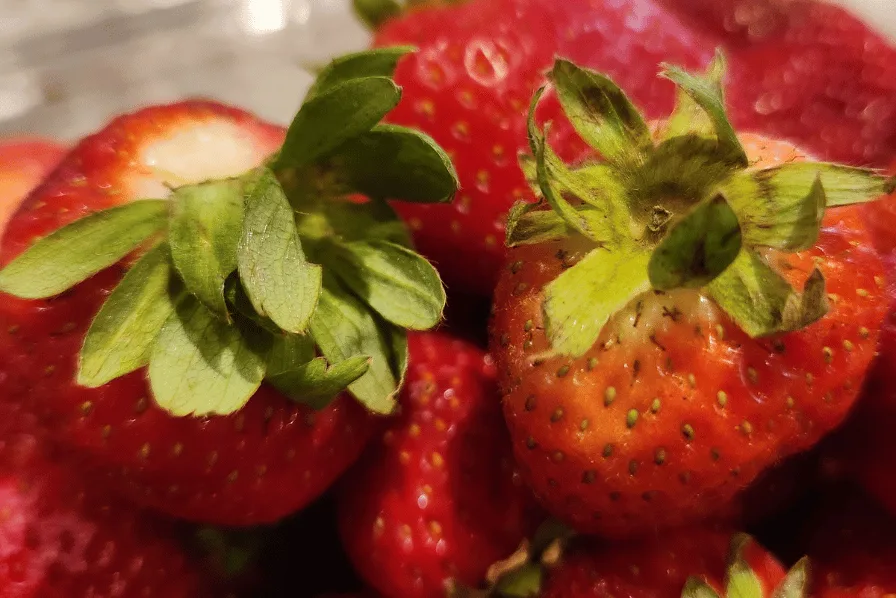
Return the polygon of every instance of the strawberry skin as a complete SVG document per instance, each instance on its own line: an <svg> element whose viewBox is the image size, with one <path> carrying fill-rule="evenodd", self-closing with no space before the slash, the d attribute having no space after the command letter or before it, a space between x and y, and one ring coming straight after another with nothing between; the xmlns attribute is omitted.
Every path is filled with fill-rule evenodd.
<svg viewBox="0 0 896 598"><path fill-rule="evenodd" d="M67 598L78 596L129 598L160 596L174 598L201 597L210 595L194 565L175 540L174 530L170 523L155 518L111 499L98 490L96 485L74 473L64 456L45 454L45 441L32 421L24 427L15 427L26 420L5 404L0 410L3 416L0 434L0 593L5 598Z"/></svg>
<svg viewBox="0 0 896 598"><path fill-rule="evenodd" d="M529 493L516 472L499 407L495 370L491 359L475 346L440 332L410 335L410 363L407 381L400 399L402 411L355 470L348 475L341 492L339 523L345 549L363 578L387 598L444 597L446 582L453 579L470 587L480 585L490 564L508 556L534 529L539 514Z"/></svg>
<svg viewBox="0 0 896 598"><path fill-rule="evenodd" d="M724 588L726 561L731 533L719 530L698 527L682 529L644 539L610 544L596 539L585 539L574 542L557 567L550 569L541 594L542 598L675 598L682 596L682 589L689 576L697 577L721 593ZM785 571L776 558L753 541L745 547L744 559L758 577L767 596L784 579Z"/></svg>
<svg viewBox="0 0 896 598"><path fill-rule="evenodd" d="M655 77L659 61L668 60L694 67L707 63L712 46L647 0L632 4L605 0L566 0L560 3L537 0L476 0L456 6L416 10L386 24L377 34L375 45L412 44L421 50L399 65L395 80L404 87L404 98L388 120L425 131L444 147L454 161L462 187L452 206L396 205L396 209L409 224L417 247L435 263L450 289L491 295L506 251L503 244L506 214L515 201L534 199L515 158L527 145L525 112L534 90L545 80L543 74L557 54L608 73L654 117L669 110L674 98L672 84ZM541 112L544 119L556 121L550 140L559 153L570 160L582 155L584 146L562 119L556 103L546 103Z"/></svg>
<svg viewBox="0 0 896 598"><path fill-rule="evenodd" d="M64 450L74 453L126 495L144 505L190 520L236 525L272 521L298 509L321 493L358 455L372 430L372 420L357 402L341 399L317 413L288 401L270 387L263 386L244 409L231 417L175 418L152 403L143 372L135 372L93 390L73 384L78 354L90 320L123 272L117 265L51 300L24 301L5 296L1 308L0 377L14 381L16 389L9 394L39 412ZM78 143L50 178L30 195L10 223L3 241L2 260L6 264L32 241L88 213L136 199L167 196L167 186L239 174L263 161L282 141L283 129L259 121L245 112L210 102L190 102L149 108L117 118L102 131Z"/></svg>
<svg viewBox="0 0 896 598"><path fill-rule="evenodd" d="M580 258L575 242L553 242L513 249L496 291L491 340L505 397L504 408L517 457L530 484L548 509L581 531L623 536L718 516L759 474L782 458L807 449L843 421L859 393L863 377L875 353L878 327L887 307L880 262L871 245L858 208L840 208L827 213L815 248L782 257L782 274L798 288L814 266L824 273L831 305L828 315L803 330L752 340L707 298L690 289L648 293L615 315L604 328L596 344L583 357L533 359L550 348L543 327L542 288ZM800 153L786 144L748 137L744 143L748 154L767 163L786 162Z"/></svg>
<svg viewBox="0 0 896 598"><path fill-rule="evenodd" d="M851 490L842 489L828 494L819 510L810 520L811 527L803 540L803 549L809 556L812 573L811 596L818 598L844 598L858 596L870 598L882 598L896 592L896 569L893 565L896 560L896 520L866 497Z"/></svg>
<svg viewBox="0 0 896 598"><path fill-rule="evenodd" d="M62 145L46 139L26 137L0 139L0 231L5 225L7 220L17 208L19 203L41 180L45 175L55 167L65 154L66 150Z"/></svg>
<svg viewBox="0 0 896 598"><path fill-rule="evenodd" d="M700 31L716 35L729 54L731 67L727 95L734 124L739 128L794 141L820 158L863 165L886 166L896 155L896 48L847 11L830 3L811 0L660 0L666 7L680 14Z"/></svg>

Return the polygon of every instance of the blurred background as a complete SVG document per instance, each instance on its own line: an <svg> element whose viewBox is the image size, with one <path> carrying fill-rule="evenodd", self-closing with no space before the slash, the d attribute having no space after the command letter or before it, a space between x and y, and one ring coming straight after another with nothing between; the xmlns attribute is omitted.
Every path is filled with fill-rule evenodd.
<svg viewBox="0 0 896 598"><path fill-rule="evenodd" d="M75 139L97 128L112 115L143 104L170 101L189 96L206 96L245 107L266 119L283 123L291 119L313 77L307 73L334 55L364 48L370 35L351 13L351 0L0 0L0 135L16 133L44 134L63 139ZM886 34L896 41L896 0L837 0Z"/></svg>

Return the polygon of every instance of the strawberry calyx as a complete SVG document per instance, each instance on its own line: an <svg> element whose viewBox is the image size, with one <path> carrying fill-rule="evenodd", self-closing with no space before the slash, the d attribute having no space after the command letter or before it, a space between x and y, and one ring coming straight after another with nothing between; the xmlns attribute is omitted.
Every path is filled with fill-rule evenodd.
<svg viewBox="0 0 896 598"><path fill-rule="evenodd" d="M775 268L774 256L810 249L816 242L826 208L870 201L883 195L895 182L873 170L820 162L786 163L763 169L752 166L725 112L722 83L725 67L724 57L718 52L705 74L695 75L667 64L661 74L679 87L678 104L671 117L654 130L612 79L559 58L550 72L550 83L573 127L601 158L567 166L545 141L550 122L539 128L534 112L548 86L536 93L529 113L530 156L521 157L521 166L540 200L533 204L518 203L509 215L506 242L510 246L563 240L585 256L545 287L542 307L547 334L554 353L579 357L592 347L609 318L643 292L690 288L703 291L752 338L801 329L824 316L828 308L823 274L816 269L801 290L794 289Z"/></svg>
<svg viewBox="0 0 896 598"><path fill-rule="evenodd" d="M94 388L145 366L154 400L172 415L225 415L240 410L265 380L296 401L320 409L346 389L373 413L391 413L406 365L407 329L431 329L441 318L446 296L436 269L412 249L409 235L386 201L449 202L458 188L457 176L448 157L431 138L415 131L379 122L398 102L402 92L391 79L398 62L411 47L377 49L337 59L323 69L287 131L282 147L264 164L240 176L173 187L169 198L141 200L90 214L38 240L0 271L0 291L25 299L53 298L130 255L136 256L91 323L78 358L77 384Z"/></svg>
<svg viewBox="0 0 896 598"><path fill-rule="evenodd" d="M807 595L809 571L808 559L804 557L795 564L774 588L767 588L760 577L751 565L748 556L748 550L755 541L747 534L736 534L732 539L727 568L724 593L720 594L717 590L700 578L692 577L688 579L682 592L682 598L720 598L724 596L730 598L764 598L769 595L773 598L803 598Z"/></svg>
<svg viewBox="0 0 896 598"><path fill-rule="evenodd" d="M358 18L371 29L375 30L388 20L399 17L403 14L411 10L427 7L446 6L463 3L468 0L353 0L354 11Z"/></svg>

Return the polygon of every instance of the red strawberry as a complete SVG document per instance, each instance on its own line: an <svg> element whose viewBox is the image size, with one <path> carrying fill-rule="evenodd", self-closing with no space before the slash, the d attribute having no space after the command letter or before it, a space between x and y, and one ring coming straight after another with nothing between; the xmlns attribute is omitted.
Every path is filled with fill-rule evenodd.
<svg viewBox="0 0 896 598"><path fill-rule="evenodd" d="M859 596L866 598L883 598L896 592L896 539L896 520L867 498L848 490L832 493L824 499L818 512L810 520L811 527L805 537L803 549L808 553L812 572L811 595L820 598L843 598Z"/></svg>
<svg viewBox="0 0 896 598"><path fill-rule="evenodd" d="M496 292L490 338L505 396L504 407L518 460L534 490L550 511L579 530L621 536L718 516L735 495L781 458L807 449L842 421L853 404L876 347L877 331L887 303L880 287L882 270L855 208L833 208L823 217L818 201L824 192L828 206L870 199L884 191L885 179L868 171L809 163L794 146L753 136L736 138L719 110L718 63L703 81L671 66L665 73L691 92L667 125L666 140L654 147L646 124L608 80L559 60L551 76L582 132L612 155L611 161L570 169L546 149L533 122L533 147L541 167L541 189L556 211L516 209L509 239L515 245ZM783 215L803 209L799 233ZM586 98L603 97L619 117ZM715 141L693 136L714 131Z"/></svg>
<svg viewBox="0 0 896 598"><path fill-rule="evenodd" d="M108 498L86 479L81 479L68 467L64 457L45 455L43 440L30 422L25 429L16 429L17 413L3 405L0 410L3 416L0 433L0 596L7 598L70 598L76 596L131 598L158 596L190 598L208 595L197 569L175 540L173 526Z"/></svg>
<svg viewBox="0 0 896 598"><path fill-rule="evenodd" d="M715 590L718 596L732 596L725 588L726 574L731 533L699 527L682 529L638 541L625 541L611 544L595 539L575 540L558 566L548 570L541 598L673 598L693 596L694 579ZM738 561L755 577L750 581L757 584L757 592L751 596L771 596L785 578L786 572L776 558L755 542L743 536L738 536Z"/></svg>
<svg viewBox="0 0 896 598"><path fill-rule="evenodd" d="M25 137L0 139L0 231L5 226L6 222L15 210L19 203L32 188L36 186L47 173L58 164L65 152L64 147L52 141L36 138Z"/></svg>
<svg viewBox="0 0 896 598"><path fill-rule="evenodd" d="M700 30L723 29L723 42L730 55L732 65L729 86L732 120L740 128L792 141L822 158L864 165L885 166L896 156L896 47L845 10L826 2L801 0L660 0L670 9L682 14Z"/></svg>
<svg viewBox="0 0 896 598"><path fill-rule="evenodd" d="M382 440L345 480L340 507L340 528L346 550L363 578L387 598L444 597L446 584L453 580L474 588L483 581L488 566L512 553L519 543L533 531L538 513L529 493L514 470L509 443L500 412L494 366L490 358L472 344L438 333L410 336L410 370L401 399L402 413L384 433Z"/></svg>
<svg viewBox="0 0 896 598"><path fill-rule="evenodd" d="M560 54L613 75L621 87L640 101L651 116L665 114L672 105L673 86L655 77L658 61L671 60L694 67L708 62L712 45L647 0L631 3L608 0L566 0L557 3L540 0L474 0L457 6L416 10L386 24L377 34L375 45L405 43L420 47L420 51L400 66L395 79L405 88L405 99L389 117L392 122L418 127L432 135L451 154L459 174L462 189L453 206L402 205L396 208L410 225L420 251L434 260L450 289L491 295L505 252L503 243L506 214L515 201L533 199L517 164L517 156L526 146L525 108L555 55ZM551 140L563 156L575 159L584 149L568 127L558 123ZM560 117L555 103L542 108L545 121Z"/></svg>
<svg viewBox="0 0 896 598"><path fill-rule="evenodd" d="M382 201L344 200L348 192L410 194L418 201L450 199L454 178L438 148L412 131L379 127L375 122L397 102L400 92L387 76L405 50L349 56L323 72L288 133L236 109L209 102L192 102L148 108L116 119L103 130L79 143L47 181L33 192L10 223L3 241L0 289L28 300L5 296L0 312L4 340L0 347L0 376L15 383L17 398L38 411L51 428L54 439L138 503L187 519L233 525L275 521L316 498L360 453L375 425L370 412L389 413L403 369L404 328L432 326L440 316L444 293L433 268L409 248L403 226ZM114 262L145 241L150 248L136 261ZM382 147L409 149L410 158L383 159ZM426 172L426 188L411 176L389 178L389 172ZM122 249L109 248L136 231L149 231ZM58 235L74 239L60 252L51 248ZM170 196L170 202L133 200ZM118 225L122 213L135 222Z"/></svg>

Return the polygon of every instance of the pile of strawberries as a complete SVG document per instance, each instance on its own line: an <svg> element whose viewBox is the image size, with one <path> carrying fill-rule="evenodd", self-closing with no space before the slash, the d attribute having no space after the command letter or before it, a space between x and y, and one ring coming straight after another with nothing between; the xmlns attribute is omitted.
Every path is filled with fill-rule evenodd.
<svg viewBox="0 0 896 598"><path fill-rule="evenodd" d="M326 598L547 597L881 597L896 594L896 100L896 48L838 8L810 0L484 0L417 2L404 10L392 0L356 0L360 12L377 27L373 50L337 59L322 71L287 130L213 101L190 101L124 114L68 149L39 138L0 142L0 598L315 596Z"/></svg>

